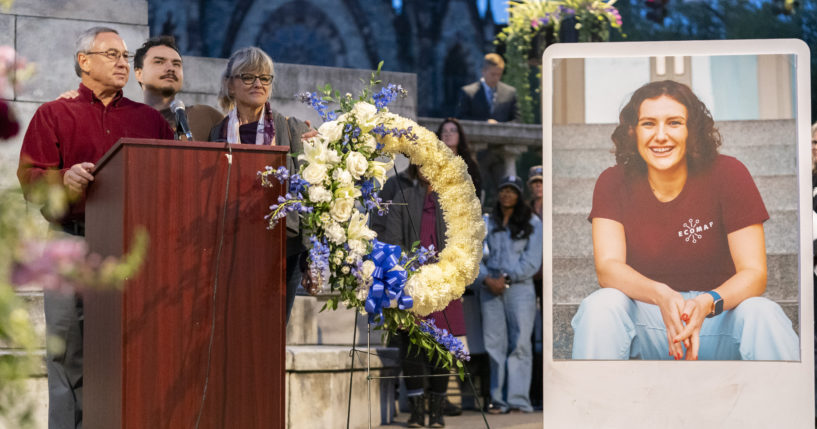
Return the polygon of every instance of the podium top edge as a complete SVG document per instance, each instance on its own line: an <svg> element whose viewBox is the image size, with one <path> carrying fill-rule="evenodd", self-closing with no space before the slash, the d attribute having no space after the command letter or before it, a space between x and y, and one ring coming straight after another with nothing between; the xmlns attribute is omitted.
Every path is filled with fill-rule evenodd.
<svg viewBox="0 0 817 429"><path fill-rule="evenodd" d="M217 150L226 152L229 144L231 150L235 152L279 152L288 153L290 148L286 146L269 145L231 144L223 142L211 142L189 141L150 139L130 138L122 137L97 161L95 168L97 170L107 163L123 146L160 147L187 149Z"/></svg>

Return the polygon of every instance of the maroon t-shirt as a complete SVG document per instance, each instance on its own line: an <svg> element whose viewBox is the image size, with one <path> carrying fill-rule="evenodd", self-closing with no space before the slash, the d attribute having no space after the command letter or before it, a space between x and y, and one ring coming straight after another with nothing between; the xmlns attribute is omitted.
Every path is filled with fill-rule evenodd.
<svg viewBox="0 0 817 429"><path fill-rule="evenodd" d="M84 85L80 84L78 97L70 99L60 99L46 103L38 108L29 125L21 147L20 162L17 174L22 187L27 193L27 186L42 179L61 184L63 175L73 165L84 162L96 163L121 137L164 139L174 139L174 134L161 114L150 106L127 99L120 93L106 106ZM84 199L70 205L68 214L58 221L65 223L72 221L84 221Z"/></svg>
<svg viewBox="0 0 817 429"><path fill-rule="evenodd" d="M734 157L719 155L710 168L695 174L690 174L681 193L673 201L661 202L656 199L645 176L629 178L620 166L610 167L599 176L594 192L592 209L588 219L599 218L610 219L622 223L626 234L627 264L646 277L665 283L677 291L710 290L719 286L736 272L728 245L727 234L751 225L762 223L769 217L759 192L746 167Z"/></svg>

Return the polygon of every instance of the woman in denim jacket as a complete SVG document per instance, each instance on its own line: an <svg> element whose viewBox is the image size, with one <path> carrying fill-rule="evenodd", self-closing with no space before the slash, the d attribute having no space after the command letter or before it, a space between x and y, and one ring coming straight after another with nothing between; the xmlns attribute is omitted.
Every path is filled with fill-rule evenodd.
<svg viewBox="0 0 817 429"><path fill-rule="evenodd" d="M531 338L536 311L536 299L532 278L542 264L542 224L522 199L523 183L518 177L508 176L499 184L499 198L491 216L486 222L487 230L485 252L476 284L482 284L485 290L480 294L483 320L483 332L485 347L490 358L491 376L491 402L488 412L494 414L505 413L512 409L524 412L533 412L529 397L532 368L532 349Z"/></svg>

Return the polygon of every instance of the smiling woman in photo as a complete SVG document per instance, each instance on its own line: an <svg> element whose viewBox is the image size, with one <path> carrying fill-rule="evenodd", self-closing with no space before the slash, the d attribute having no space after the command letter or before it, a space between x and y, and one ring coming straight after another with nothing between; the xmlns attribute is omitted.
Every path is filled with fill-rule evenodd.
<svg viewBox="0 0 817 429"><path fill-rule="evenodd" d="M673 81L652 82L639 88L620 112L619 123L612 136L617 165L602 172L595 185L591 215L595 268L601 288L585 298L572 322L574 331L573 358L578 359L799 360L799 341L790 321L776 303L760 296L765 291L767 272L763 222L770 219L756 185L745 166L735 158L718 154L721 138L708 109L687 86Z"/></svg>

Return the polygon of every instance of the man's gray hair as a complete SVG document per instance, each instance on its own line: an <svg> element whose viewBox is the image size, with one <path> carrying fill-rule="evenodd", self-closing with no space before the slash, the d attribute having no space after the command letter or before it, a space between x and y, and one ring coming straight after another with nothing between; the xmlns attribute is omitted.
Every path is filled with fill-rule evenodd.
<svg viewBox="0 0 817 429"><path fill-rule="evenodd" d="M101 26L97 26L88 29L79 34L76 40L75 46L76 46L74 57L74 63L75 71L78 77L82 77L82 70L79 65L78 60L78 54L89 52L93 47L96 36L101 33L110 33L119 34L117 30L107 27Z"/></svg>
<svg viewBox="0 0 817 429"><path fill-rule="evenodd" d="M235 103L233 96L229 92L229 79L233 76L246 72L255 73L268 73L274 77L274 67L272 59L262 50L257 47L247 47L234 52L229 59L226 67L222 75L221 84L218 96L218 101L220 106L225 112L229 111L234 107ZM270 96L272 93L272 89L270 89Z"/></svg>

